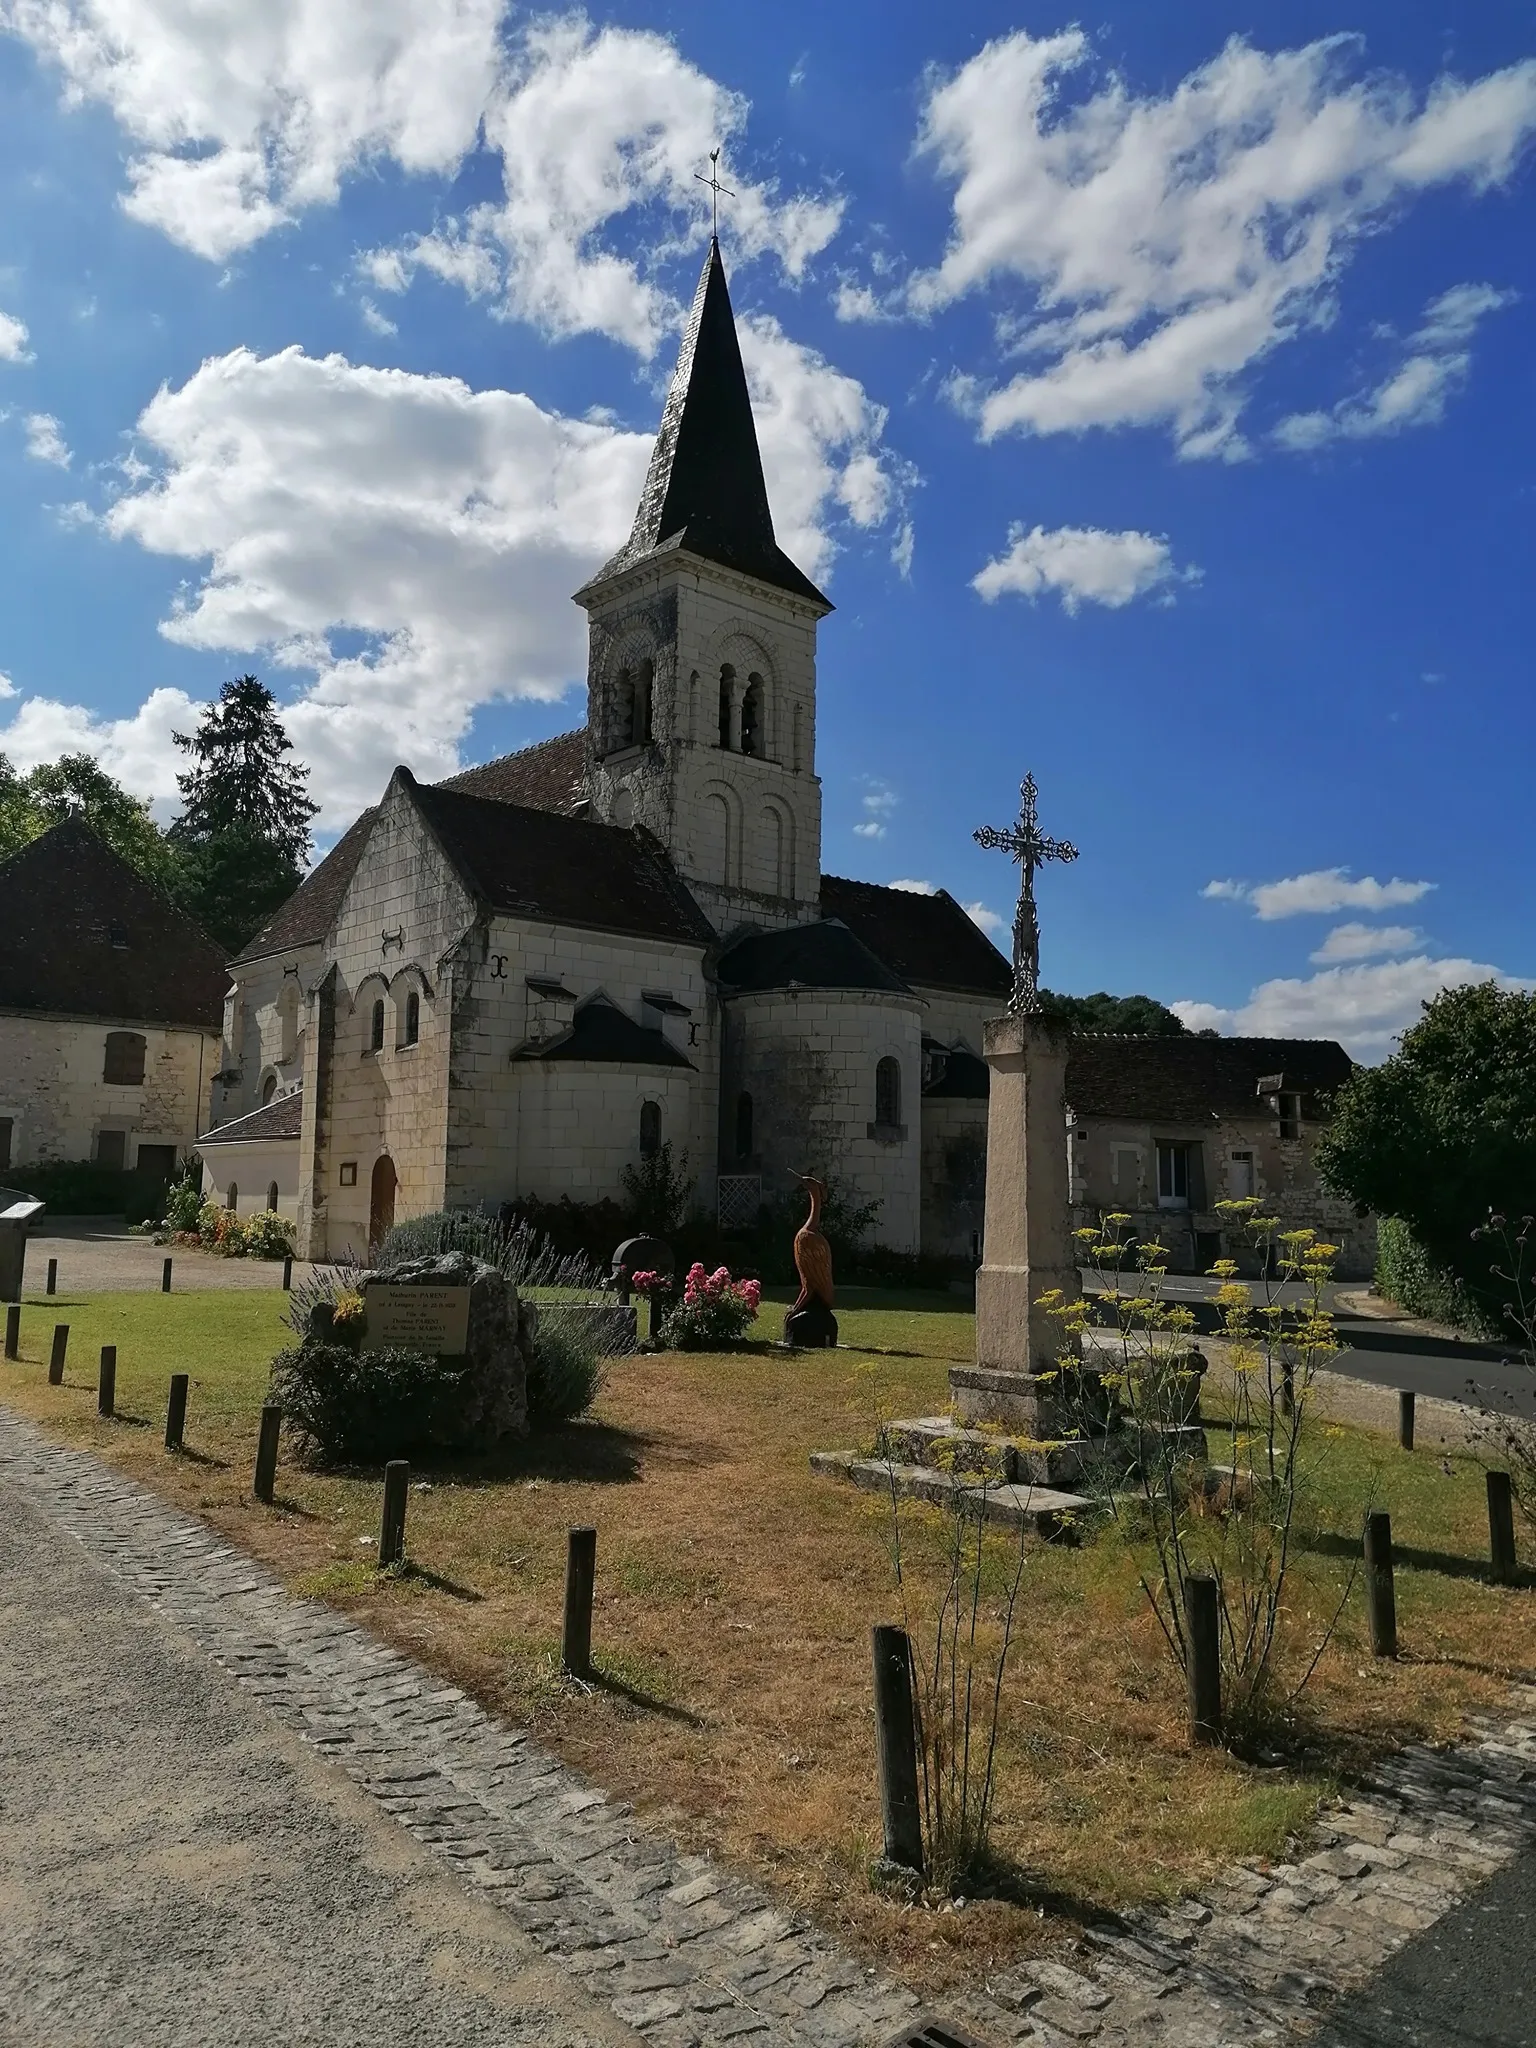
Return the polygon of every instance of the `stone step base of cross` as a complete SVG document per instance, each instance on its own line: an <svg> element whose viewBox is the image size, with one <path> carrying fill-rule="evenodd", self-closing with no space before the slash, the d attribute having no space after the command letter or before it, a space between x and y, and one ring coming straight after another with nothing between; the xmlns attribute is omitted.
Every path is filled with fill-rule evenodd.
<svg viewBox="0 0 1536 2048"><path fill-rule="evenodd" d="M976 1476L924 1465L861 1456L856 1452L812 1452L810 1466L819 1475L845 1480L866 1491L922 1501L949 1509L957 1504L964 1513L995 1523L1036 1533L1046 1540L1073 1540L1081 1520L1096 1513L1095 1503L1084 1496L1040 1485L979 1481Z"/></svg>

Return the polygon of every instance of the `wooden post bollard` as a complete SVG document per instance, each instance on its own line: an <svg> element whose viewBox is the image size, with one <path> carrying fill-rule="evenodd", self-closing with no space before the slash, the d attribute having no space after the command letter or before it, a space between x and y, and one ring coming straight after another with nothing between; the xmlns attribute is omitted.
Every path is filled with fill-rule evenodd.
<svg viewBox="0 0 1536 2048"><path fill-rule="evenodd" d="M1407 1452L1414 1449L1416 1396L1412 1390L1400 1390L1398 1394L1399 1434L1400 1447Z"/></svg>
<svg viewBox="0 0 1536 2048"><path fill-rule="evenodd" d="M381 1527L378 1549L378 1568L383 1569L403 1561L405 1553L405 1531L410 1467L406 1460L393 1460L385 1464Z"/></svg>
<svg viewBox="0 0 1536 2048"><path fill-rule="evenodd" d="M1184 1589L1186 1652L1186 1674L1192 1742L1204 1745L1220 1743L1222 1736L1222 1712L1220 1655L1220 1607L1218 1582L1213 1575L1197 1574L1186 1579Z"/></svg>
<svg viewBox="0 0 1536 2048"><path fill-rule="evenodd" d="M168 1294L172 1291L172 1274L173 1260L169 1256L164 1259L162 1267L161 1292Z"/></svg>
<svg viewBox="0 0 1536 2048"><path fill-rule="evenodd" d="M1366 1516L1364 1535L1364 1556L1367 1599L1373 1655L1384 1658L1396 1658L1398 1650L1390 1515L1383 1511L1373 1511Z"/></svg>
<svg viewBox="0 0 1536 2048"><path fill-rule="evenodd" d="M70 1325L58 1324L54 1329L48 1374L49 1385L60 1385L63 1379Z"/></svg>
<svg viewBox="0 0 1536 2048"><path fill-rule="evenodd" d="M1486 1482L1492 1575L1497 1582L1507 1584L1513 1582L1517 1575L1517 1557L1513 1513L1511 1478L1509 1472L1489 1470L1486 1475Z"/></svg>
<svg viewBox="0 0 1536 2048"><path fill-rule="evenodd" d="M285 1255L282 1268L282 1289L286 1292L291 1291L292 1283L292 1277L293 1259L291 1255Z"/></svg>
<svg viewBox="0 0 1536 2048"><path fill-rule="evenodd" d="M48 1260L46 1269L45 1292L47 1296L54 1296L57 1290L58 1259L54 1257Z"/></svg>
<svg viewBox="0 0 1536 2048"><path fill-rule="evenodd" d="M21 1308L19 1303L7 1305L6 1322L4 1344L4 1357L9 1360L17 1360L19 1356L19 1347Z"/></svg>
<svg viewBox="0 0 1536 2048"><path fill-rule="evenodd" d="M112 1417L115 1413L115 1388L117 1353L115 1345L103 1345L100 1352L98 1392L98 1412L105 1417Z"/></svg>
<svg viewBox="0 0 1536 2048"><path fill-rule="evenodd" d="M165 1432L165 1446L169 1451L182 1449L189 1384L189 1375L183 1372L171 1375Z"/></svg>
<svg viewBox="0 0 1536 2048"><path fill-rule="evenodd" d="M596 1530L592 1528L574 1528L569 1531L562 1647L562 1670L581 1679L591 1675L591 1654L592 1614L595 1585Z"/></svg>
<svg viewBox="0 0 1536 2048"><path fill-rule="evenodd" d="M281 1405L270 1401L263 1404L253 1485L254 1494L261 1501L270 1504L273 1499L282 1415Z"/></svg>
<svg viewBox="0 0 1536 2048"><path fill-rule="evenodd" d="M872 1647L878 1770L880 1781L884 1860L920 1873L924 1866L910 1639L903 1630L889 1625L876 1625L872 1631Z"/></svg>

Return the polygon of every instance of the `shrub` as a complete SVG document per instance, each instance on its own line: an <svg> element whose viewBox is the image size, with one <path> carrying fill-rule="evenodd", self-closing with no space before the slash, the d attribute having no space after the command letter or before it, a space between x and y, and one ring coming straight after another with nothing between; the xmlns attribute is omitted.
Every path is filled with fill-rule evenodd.
<svg viewBox="0 0 1536 2048"><path fill-rule="evenodd" d="M1495 1319L1479 1309L1462 1282L1430 1260L1406 1223L1397 1217L1382 1217L1378 1223L1378 1252L1375 1281L1379 1293L1413 1315L1439 1321L1481 1336L1496 1337L1501 1334Z"/></svg>
<svg viewBox="0 0 1536 2048"><path fill-rule="evenodd" d="M205 1249L232 1257L244 1256L247 1248L247 1231L235 1212L211 1200L204 1203L198 1213L197 1226L199 1240Z"/></svg>
<svg viewBox="0 0 1536 2048"><path fill-rule="evenodd" d="M681 1299L668 1315L660 1332L661 1343L678 1350L707 1350L738 1342L757 1318L761 1288L755 1279L735 1281L725 1266L708 1275L702 1263L695 1263L687 1274Z"/></svg>
<svg viewBox="0 0 1536 2048"><path fill-rule="evenodd" d="M557 1423L571 1420L588 1411L606 1381L606 1361L593 1349L589 1316L562 1314L561 1303L540 1305L538 1326L534 1336L527 1390L530 1420L535 1423Z"/></svg>
<svg viewBox="0 0 1536 2048"><path fill-rule="evenodd" d="M251 1217L243 1227L246 1251L249 1256L265 1259L281 1259L294 1253L295 1227L291 1220L274 1211L265 1210Z"/></svg>
<svg viewBox="0 0 1536 2048"><path fill-rule="evenodd" d="M376 1465L396 1456L467 1449L465 1389L475 1369L468 1359L435 1357L404 1350L362 1351L349 1343L310 1341L280 1353L272 1364L272 1392L305 1453L315 1462Z"/></svg>
<svg viewBox="0 0 1536 2048"><path fill-rule="evenodd" d="M203 1200L198 1175L198 1180L189 1176L176 1182L168 1192L164 1221L165 1229L174 1235L198 1231Z"/></svg>

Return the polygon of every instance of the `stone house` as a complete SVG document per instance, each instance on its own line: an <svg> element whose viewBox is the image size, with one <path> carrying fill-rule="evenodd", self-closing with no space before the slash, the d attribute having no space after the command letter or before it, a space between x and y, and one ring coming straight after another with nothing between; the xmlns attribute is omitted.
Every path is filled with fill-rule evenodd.
<svg viewBox="0 0 1536 2048"><path fill-rule="evenodd" d="M981 1026L1008 995L1010 968L955 901L823 876L816 756L816 640L831 605L777 546L719 248L710 246L629 542L575 595L590 620L586 727L427 787L403 769L234 964L212 1128L203 1139L213 1185L276 1194L309 1257L366 1247L397 1216L526 1198L622 1198L624 1174L669 1141L725 1224L747 1221L800 1170L831 1170L854 1198L879 1204L874 1237L897 1250L969 1251L980 1217L966 1168L986 1101L942 1085L980 1065Z"/></svg>
<svg viewBox="0 0 1536 2048"><path fill-rule="evenodd" d="M75 817L58 824L0 863L0 1173L35 1164L82 1161L169 1177L195 1145L213 1077L219 1071L227 973L222 952L191 919Z"/></svg>
<svg viewBox="0 0 1536 2048"><path fill-rule="evenodd" d="M1167 1246L1173 1270L1204 1273L1220 1257L1234 1256L1249 1271L1254 1265L1216 1211L1217 1202L1256 1196L1285 1229L1309 1227L1340 1248L1339 1277L1369 1277L1375 1266L1375 1221L1320 1189L1313 1159L1315 1142L1326 1121L1331 1096L1352 1070L1350 1056L1334 1041L1219 1037L1128 1037L1107 1035L1074 1038L1067 1066L1068 1146L1074 1228L1098 1223L1107 1213L1129 1213L1137 1237Z"/></svg>

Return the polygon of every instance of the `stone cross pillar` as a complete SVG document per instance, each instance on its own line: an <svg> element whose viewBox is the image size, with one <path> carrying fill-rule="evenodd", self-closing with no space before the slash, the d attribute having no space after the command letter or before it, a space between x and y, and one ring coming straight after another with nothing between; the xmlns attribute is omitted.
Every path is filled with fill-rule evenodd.
<svg viewBox="0 0 1536 2048"><path fill-rule="evenodd" d="M1068 1427L1062 1382L1053 1376L1043 1386L1036 1376L1077 1359L1078 1343L1037 1301L1050 1288L1076 1300L1081 1291L1070 1224L1065 1098L1066 1044L1037 1012L999 1018L984 1026L984 1053L990 1071L984 1253L976 1290L976 1366L955 1368L950 1375L953 1402L967 1421L991 1421L1049 1438Z"/></svg>

